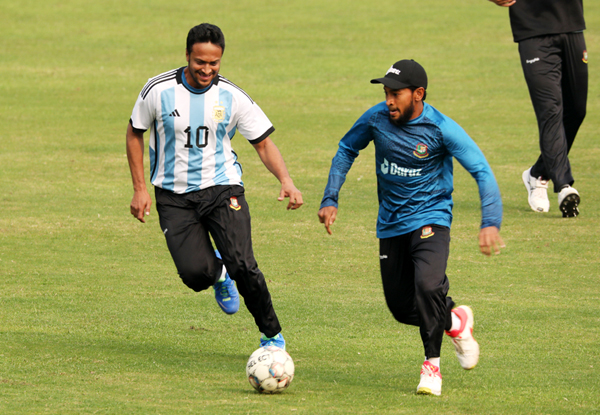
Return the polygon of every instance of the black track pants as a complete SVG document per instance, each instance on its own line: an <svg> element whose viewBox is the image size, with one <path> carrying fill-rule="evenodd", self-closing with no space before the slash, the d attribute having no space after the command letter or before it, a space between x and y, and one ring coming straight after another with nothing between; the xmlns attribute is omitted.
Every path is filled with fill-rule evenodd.
<svg viewBox="0 0 600 415"><path fill-rule="evenodd" d="M532 176L552 180L555 192L560 191L561 186L574 183L568 155L579 128L585 118L588 88L587 52L583 33L570 33L525 39L519 43L519 51L523 70L538 123L540 148L541 154L531 170Z"/></svg>
<svg viewBox="0 0 600 415"><path fill-rule="evenodd" d="M442 226L430 225L400 236L380 240L380 264L384 293L387 304L395 319L401 323L418 326L425 351L425 356L429 358L439 357L444 331L451 327L451 310L454 306L452 299L447 297L449 282L445 274L449 252L450 229Z"/></svg>
<svg viewBox="0 0 600 415"><path fill-rule="evenodd" d="M156 203L161 225L170 252L182 281L194 291L202 291L213 285L220 278L223 263L231 279L235 280L239 292L243 298L260 331L270 338L282 330L273 307L270 294L264 277L258 266L253 253L251 237L251 220L248 206L245 199L243 186L215 186L204 190L180 195L160 188L155 188ZM211 235L222 257L222 262L215 255L210 238Z"/></svg>

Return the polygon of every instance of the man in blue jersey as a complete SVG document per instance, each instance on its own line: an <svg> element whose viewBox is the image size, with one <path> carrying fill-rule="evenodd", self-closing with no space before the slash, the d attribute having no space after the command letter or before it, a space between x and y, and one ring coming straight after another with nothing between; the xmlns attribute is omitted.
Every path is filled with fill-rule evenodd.
<svg viewBox="0 0 600 415"><path fill-rule="evenodd" d="M482 219L479 241L480 251L487 255L500 252L503 243L499 233L502 217L502 204L499 190L493 174L482 152L460 126L425 102L428 76L422 66L413 60L401 60L392 65L383 78L373 79L371 83L383 84L386 100L376 105L364 113L339 143L339 148L333 160L318 216L329 234L337 216L339 193L347 174L359 152L373 140L375 146L376 170L378 185L379 211L377 225L377 236L380 240L380 265L385 298L388 306L394 317L401 323L418 326L425 351L417 393L440 395L442 383L440 369L440 352L444 331L451 337L461 366L466 369L474 368L479 358L479 347L472 335L473 325L473 312L467 305L454 308L455 303L447 296L449 283L445 273L449 254L450 230L452 218L453 156L470 172L478 184L482 210Z"/></svg>
<svg viewBox="0 0 600 415"><path fill-rule="evenodd" d="M179 275L187 286L197 292L213 286L218 304L225 313L232 314L239 310L238 288L261 333L260 345L274 345L285 349L285 343L264 277L257 264L252 249L250 216L244 193L241 166L230 143L237 130L253 145L265 166L282 183L278 200L289 198L288 209L298 209L303 203L302 194L294 185L280 152L269 136L275 128L260 108L245 92L219 73L225 45L224 35L217 26L204 23L192 28L188 33L186 49L187 66L172 70L149 79L137 98L127 130L127 152L134 190L130 208L132 215L143 223L150 212L151 198L146 187L143 164L144 132L149 130L150 179L155 188L155 195L160 224ZM218 250L213 249L211 237Z"/></svg>

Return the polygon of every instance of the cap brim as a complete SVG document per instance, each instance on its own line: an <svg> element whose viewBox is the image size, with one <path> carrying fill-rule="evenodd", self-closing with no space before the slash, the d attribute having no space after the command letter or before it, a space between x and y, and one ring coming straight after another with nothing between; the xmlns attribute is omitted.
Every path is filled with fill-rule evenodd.
<svg viewBox="0 0 600 415"><path fill-rule="evenodd" d="M412 86L392 79L384 77L384 78L371 79L373 80L369 81L373 84L378 84L376 83L382 84L393 90L397 90L405 88Z"/></svg>

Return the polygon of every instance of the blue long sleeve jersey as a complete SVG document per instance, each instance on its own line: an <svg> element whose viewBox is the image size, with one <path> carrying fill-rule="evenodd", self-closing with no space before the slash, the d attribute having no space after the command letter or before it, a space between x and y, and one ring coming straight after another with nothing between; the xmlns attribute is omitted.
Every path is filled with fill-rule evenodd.
<svg viewBox="0 0 600 415"><path fill-rule="evenodd" d="M360 151L373 141L375 146L376 169L378 189L379 207L377 226L377 238L388 238L408 233L426 225L435 224L450 227L452 222L453 156L472 175L478 184L482 213L481 227L495 226L500 228L502 217L502 204L499 188L492 171L484 155L475 143L457 123L426 103L420 116L399 127L390 121L387 105L383 102L376 105L364 113L339 143L339 148L333 160L321 207L338 206L339 193L347 174Z"/></svg>

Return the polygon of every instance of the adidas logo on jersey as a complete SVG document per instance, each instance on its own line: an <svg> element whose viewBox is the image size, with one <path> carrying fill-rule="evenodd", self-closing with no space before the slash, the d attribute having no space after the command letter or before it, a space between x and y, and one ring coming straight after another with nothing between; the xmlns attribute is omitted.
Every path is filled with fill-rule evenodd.
<svg viewBox="0 0 600 415"><path fill-rule="evenodd" d="M180 115L177 109L176 109L168 115L171 117L180 117Z"/></svg>

